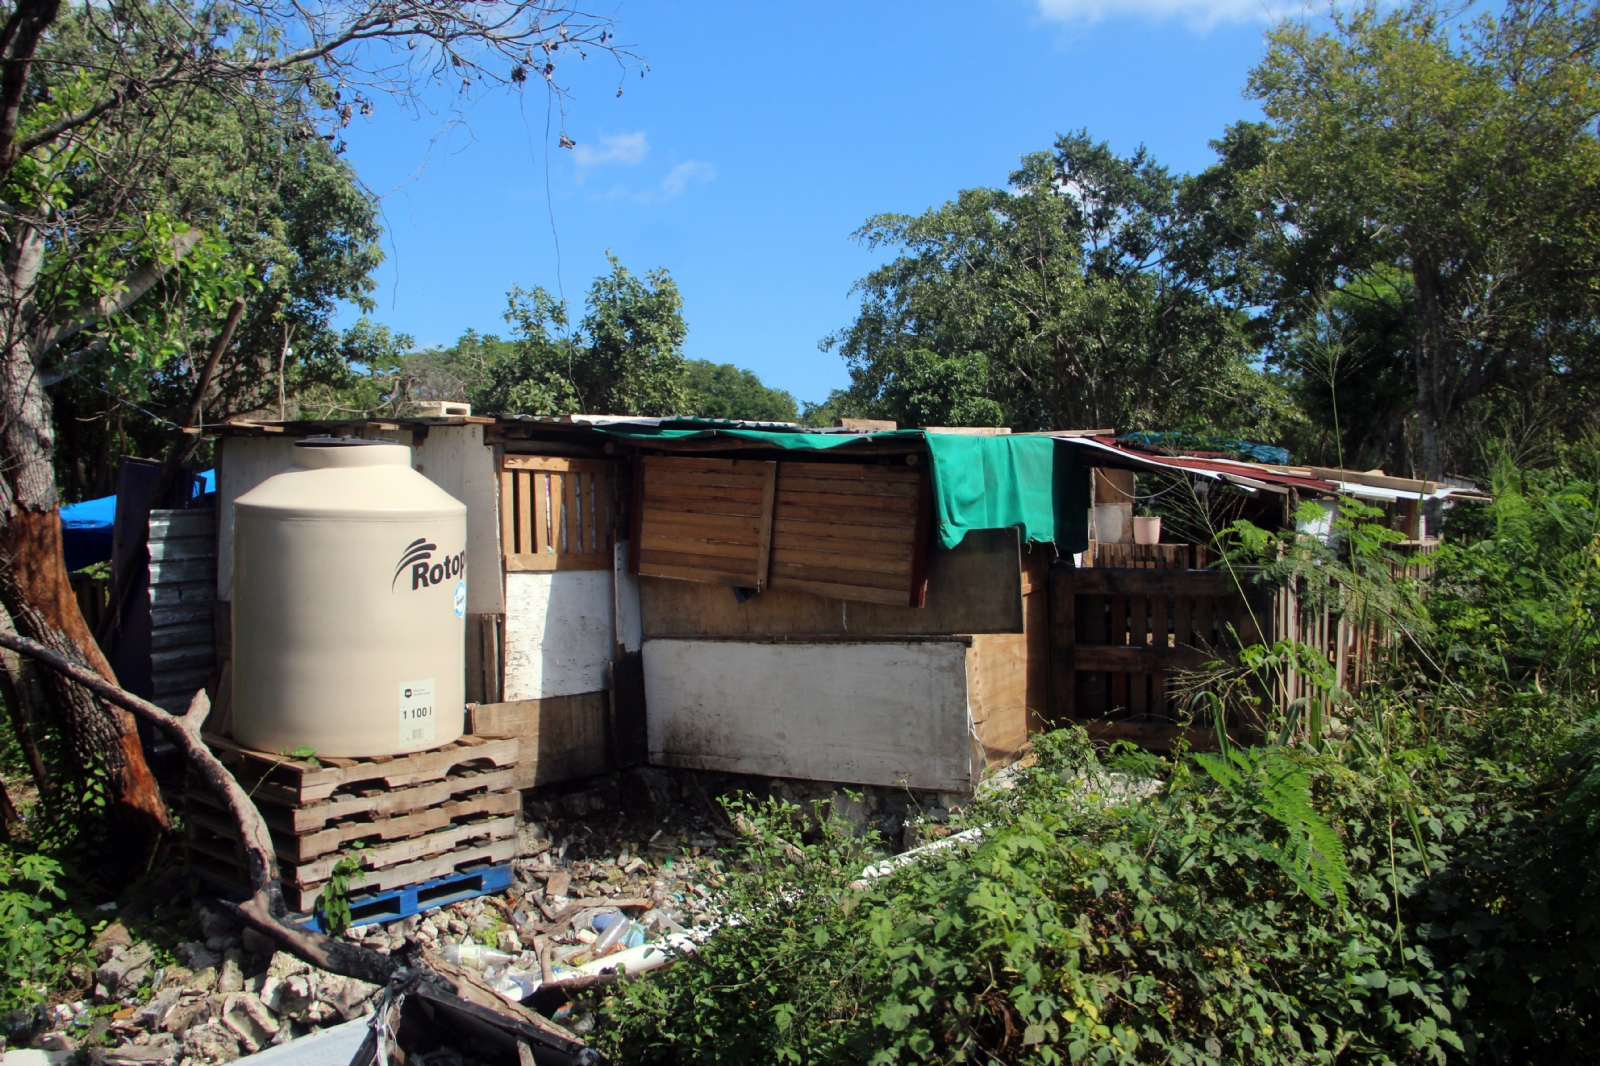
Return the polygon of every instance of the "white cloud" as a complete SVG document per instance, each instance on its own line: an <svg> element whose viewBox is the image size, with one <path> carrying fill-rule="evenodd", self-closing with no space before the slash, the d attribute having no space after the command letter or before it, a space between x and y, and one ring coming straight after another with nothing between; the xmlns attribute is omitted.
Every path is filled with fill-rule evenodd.
<svg viewBox="0 0 1600 1066"><path fill-rule="evenodd" d="M660 184L660 195L662 199L669 199L681 194L692 181L712 181L717 175L716 169L711 163L689 160L674 166L662 180Z"/></svg>
<svg viewBox="0 0 1600 1066"><path fill-rule="evenodd" d="M1047 19L1076 24L1094 23L1109 18L1132 16L1155 22L1180 17L1196 29L1207 29L1223 22L1276 21L1289 13L1306 10L1306 3L1286 3L1281 0L1037 0L1040 14Z"/></svg>
<svg viewBox="0 0 1600 1066"><path fill-rule="evenodd" d="M599 147L581 141L573 150L575 160L580 169L610 163L618 163L624 165L634 165L642 162L649 150L646 132L640 131L636 133L599 137Z"/></svg>

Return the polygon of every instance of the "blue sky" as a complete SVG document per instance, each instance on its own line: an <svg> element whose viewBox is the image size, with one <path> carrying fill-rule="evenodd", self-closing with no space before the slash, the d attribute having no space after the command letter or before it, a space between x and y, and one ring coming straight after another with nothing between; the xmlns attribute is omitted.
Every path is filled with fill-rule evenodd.
<svg viewBox="0 0 1600 1066"><path fill-rule="evenodd" d="M1258 113L1241 91L1271 14L1263 0L1021 0L782 4L626 0L615 10L619 39L647 57L650 71L622 82L606 58L568 63L557 76L573 90L546 130L546 93L488 95L459 117L440 111L413 117L387 101L347 131L348 157L383 204L386 255L374 318L426 344L447 344L467 328L502 333L506 290L513 284L561 289L577 311L609 248L637 274L659 266L669 269L684 293L688 356L738 364L802 399L819 400L849 379L837 353L818 351L818 340L848 324L856 306L850 285L884 258L849 237L874 212L919 212L971 187L1002 184L1022 153L1049 148L1056 133L1085 127L1124 153L1142 144L1178 172L1200 169L1213 159L1208 144L1228 123ZM552 146L563 128L577 149ZM559 277L551 211L561 249Z"/></svg>

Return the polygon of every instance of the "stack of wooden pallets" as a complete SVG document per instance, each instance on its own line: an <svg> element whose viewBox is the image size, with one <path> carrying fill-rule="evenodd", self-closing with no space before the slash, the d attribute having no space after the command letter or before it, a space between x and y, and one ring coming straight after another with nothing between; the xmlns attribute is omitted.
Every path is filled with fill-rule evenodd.
<svg viewBox="0 0 1600 1066"><path fill-rule="evenodd" d="M424 883L438 883L439 893L448 895L452 879L483 879L484 871L514 859L521 794L512 788L518 754L518 739L466 736L441 748L408 755L353 759L323 757L299 759L246 749L225 738L209 735L206 742L252 796L272 832L286 901L292 910L309 912L341 857L358 857L364 874L349 887L368 901ZM192 871L227 891L246 892L248 879L232 815L204 787L192 782L187 794L186 840Z"/></svg>

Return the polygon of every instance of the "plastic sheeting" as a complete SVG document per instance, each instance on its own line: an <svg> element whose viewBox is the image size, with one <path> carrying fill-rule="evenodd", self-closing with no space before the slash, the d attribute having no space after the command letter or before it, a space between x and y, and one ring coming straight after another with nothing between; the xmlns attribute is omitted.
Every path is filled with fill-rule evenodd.
<svg viewBox="0 0 1600 1066"><path fill-rule="evenodd" d="M113 534L117 497L112 495L61 507L59 511L62 525L63 548L68 571L76 571L97 563L111 561L113 549ZM216 491L215 470L206 470L196 475L195 497Z"/></svg>

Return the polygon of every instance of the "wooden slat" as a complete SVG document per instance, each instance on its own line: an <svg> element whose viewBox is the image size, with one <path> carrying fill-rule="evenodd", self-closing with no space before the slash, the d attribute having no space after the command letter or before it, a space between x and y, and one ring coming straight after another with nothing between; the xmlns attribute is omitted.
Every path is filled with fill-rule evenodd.
<svg viewBox="0 0 1600 1066"><path fill-rule="evenodd" d="M1113 569L1090 568L1079 571L1077 578L1078 593L1119 596L1150 595L1228 596L1237 593L1229 574L1209 571Z"/></svg>
<svg viewBox="0 0 1600 1066"><path fill-rule="evenodd" d="M891 575L908 579L911 572L911 561L909 553L886 555L872 554L850 551L837 552L779 544L772 547L772 563L793 566L819 567L882 575Z"/></svg>
<svg viewBox="0 0 1600 1066"><path fill-rule="evenodd" d="M660 523L723 530L741 529L747 531L753 543L759 532L760 516L759 511L748 516L680 507L668 507L658 504L643 507L642 516L646 524Z"/></svg>
<svg viewBox="0 0 1600 1066"><path fill-rule="evenodd" d="M670 552L731 559L746 560L759 571L760 548L756 545L734 543L706 538L676 537L646 533L643 538L642 548L647 552Z"/></svg>
<svg viewBox="0 0 1600 1066"><path fill-rule="evenodd" d="M781 576L774 573L771 587L810 593L815 595L848 600L855 600L901 606L907 606L908 593L903 590L871 588L853 584L843 584Z"/></svg>
<svg viewBox="0 0 1600 1066"><path fill-rule="evenodd" d="M601 570L613 568L615 561L609 552L586 554L562 554L550 553L506 556L504 560L504 569L509 572L548 572L578 570Z"/></svg>
<svg viewBox="0 0 1600 1066"><path fill-rule="evenodd" d="M639 564L639 572L641 576L698 582L737 587L749 587L750 575L746 573L734 573L712 569L706 566L694 565L690 566L670 565L657 562L646 562L642 557Z"/></svg>
<svg viewBox="0 0 1600 1066"><path fill-rule="evenodd" d="M701 515L711 519L722 518L752 523L759 522L761 515L761 506L759 502L700 500L679 500L675 501L645 500L642 504L642 514Z"/></svg>
<svg viewBox="0 0 1600 1066"><path fill-rule="evenodd" d="M515 488L516 473L504 470L500 475L500 499L499 504L501 524L502 554L513 554L517 549L517 512Z"/></svg>
<svg viewBox="0 0 1600 1066"><path fill-rule="evenodd" d="M641 533L641 537L654 536L688 540L703 540L715 542L757 546L760 540L760 531L754 524L744 520L720 523L680 522L682 515L667 515L660 520L646 524L647 532Z"/></svg>
<svg viewBox="0 0 1600 1066"><path fill-rule="evenodd" d="M913 514L875 508L853 507L818 508L797 506L785 500L780 483L777 504L777 514L783 518L827 523L852 529L859 527L889 527L899 530L914 529Z"/></svg>
<svg viewBox="0 0 1600 1066"><path fill-rule="evenodd" d="M785 482L779 486L778 503L782 506L822 511L863 509L909 516L915 512L915 496L888 496L876 495L864 499L862 495L837 492L791 491Z"/></svg>
<svg viewBox="0 0 1600 1066"><path fill-rule="evenodd" d="M880 526L858 525L844 526L834 521L817 521L781 516L774 521L774 533L781 536L827 539L845 538L864 545L870 542L879 546L880 551L909 551L916 533L913 528L903 523Z"/></svg>
<svg viewBox="0 0 1600 1066"><path fill-rule="evenodd" d="M784 480L785 488L792 492L815 492L829 494L901 497L914 497L917 492L917 482L915 478L895 480L856 478L844 479L786 476Z"/></svg>
<svg viewBox="0 0 1600 1066"><path fill-rule="evenodd" d="M879 569L886 563L903 563L907 569L911 564L911 545L870 539L859 539L854 535L861 527L833 527L833 535L825 537L776 532L773 539L773 550L808 552L849 557L861 561L868 569Z"/></svg>
<svg viewBox="0 0 1600 1066"><path fill-rule="evenodd" d="M606 473L612 465L609 461L603 460L531 455L504 455L501 461L501 470L510 470L556 472L581 471L591 473Z"/></svg>
<svg viewBox="0 0 1600 1066"><path fill-rule="evenodd" d="M656 568L665 568L677 571L692 571L702 569L726 576L736 576L744 583L753 587L755 576L753 572L754 560L753 556L747 561L715 556L697 555L684 552L670 552L645 549L641 551L641 573L648 575L656 573ZM658 576L677 576L674 574L661 574Z"/></svg>
<svg viewBox="0 0 1600 1066"><path fill-rule="evenodd" d="M581 555L586 550L582 542L581 533L581 503L579 489L582 475L574 473L562 475L562 529L558 547L559 551Z"/></svg>
<svg viewBox="0 0 1600 1066"><path fill-rule="evenodd" d="M784 587L778 580L820 582L844 588L895 590L903 594L900 599L883 602L903 602L909 599L909 573L874 573L869 571L807 565L799 565L775 558L772 563L772 587Z"/></svg>
<svg viewBox="0 0 1600 1066"><path fill-rule="evenodd" d="M328 799L343 787L358 784L368 787L380 786L392 789L447 778L454 769L474 762L503 767L517 761L516 740L491 740L474 748L453 743L428 751L390 758L357 760L351 767L315 766L275 754L251 751L224 737L207 734L205 741L253 793L277 802L306 804Z"/></svg>
<svg viewBox="0 0 1600 1066"><path fill-rule="evenodd" d="M765 482L765 475L759 467L753 466L747 470L720 472L691 472L668 469L652 470L647 483L650 487L675 490L686 487L747 489L760 489Z"/></svg>
<svg viewBox="0 0 1600 1066"><path fill-rule="evenodd" d="M784 466L786 471L798 477L837 478L870 478L917 480L920 476L919 470L903 465L889 465L878 463L847 463L823 462L785 461Z"/></svg>
<svg viewBox="0 0 1600 1066"><path fill-rule="evenodd" d="M759 481L748 485L715 486L709 485L682 486L676 485L669 486L647 481L645 488L645 498L647 506L653 504L673 508L676 501L684 500L735 502L759 507L762 501L762 486Z"/></svg>
<svg viewBox="0 0 1600 1066"><path fill-rule="evenodd" d="M643 460L645 470L649 475L661 471L684 471L719 472L735 470L750 465L752 461L699 457L678 457L646 456Z"/></svg>
<svg viewBox="0 0 1600 1066"><path fill-rule="evenodd" d="M518 495L516 504L518 536L516 542L516 554L533 554L539 551L539 543L536 538L534 496L535 487L541 484L544 476L526 472L515 473Z"/></svg>

